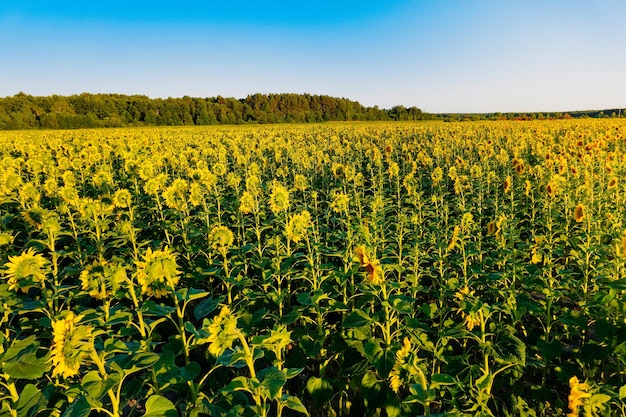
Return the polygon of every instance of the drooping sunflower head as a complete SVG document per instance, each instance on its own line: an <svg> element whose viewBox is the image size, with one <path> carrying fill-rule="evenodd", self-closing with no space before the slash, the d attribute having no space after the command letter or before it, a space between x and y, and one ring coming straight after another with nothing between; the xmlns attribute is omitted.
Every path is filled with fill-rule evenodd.
<svg viewBox="0 0 626 417"><path fill-rule="evenodd" d="M4 277L7 278L10 290L20 290L27 293L30 288L43 286L46 276L46 266L49 262L40 254L35 253L34 248L30 248L17 256L9 256L9 261L5 265L6 270L3 273Z"/></svg>
<svg viewBox="0 0 626 417"><path fill-rule="evenodd" d="M24 184L20 188L19 193L20 199L25 206L31 207L38 204L41 198L41 195L37 187L33 183L29 182Z"/></svg>
<svg viewBox="0 0 626 417"><path fill-rule="evenodd" d="M51 197L55 196L59 187L56 178L52 177L48 177L45 181L43 185L43 190L46 196Z"/></svg>
<svg viewBox="0 0 626 417"><path fill-rule="evenodd" d="M237 319L236 315L232 314L228 306L223 306L218 316L209 322L206 330L208 334L206 341L210 343L208 349L209 353L217 357L223 354L228 348L229 350L238 337L237 332Z"/></svg>
<svg viewBox="0 0 626 417"><path fill-rule="evenodd" d="M40 207L36 206L21 212L22 216L29 226L36 230L39 230L50 213L49 211Z"/></svg>
<svg viewBox="0 0 626 417"><path fill-rule="evenodd" d="M181 273L176 262L176 255L167 247L163 250L159 250L153 251L149 248L141 261L136 262L137 269L136 274L137 281L141 286L141 293L146 296L153 296L158 298L166 295L173 291L178 283Z"/></svg>
<svg viewBox="0 0 626 417"><path fill-rule="evenodd" d="M574 212L574 217L575 221L579 223L583 221L585 217L585 208L583 204L579 204L575 207Z"/></svg>
<svg viewBox="0 0 626 417"><path fill-rule="evenodd" d="M122 208L129 208L132 203L132 197L130 192L126 189L120 189L115 192L113 199L113 203L115 207Z"/></svg>
<svg viewBox="0 0 626 417"><path fill-rule="evenodd" d="M190 206L196 207L200 206L204 203L205 199L204 191L202 187L199 183L195 182L190 185L189 200Z"/></svg>
<svg viewBox="0 0 626 417"><path fill-rule="evenodd" d="M304 175L300 174L296 174L294 178L294 188L299 191L305 191L308 186L308 181L306 177Z"/></svg>
<svg viewBox="0 0 626 417"><path fill-rule="evenodd" d="M511 192L512 188L512 180L511 176L507 176L504 182L504 190L505 194L509 194Z"/></svg>
<svg viewBox="0 0 626 417"><path fill-rule="evenodd" d="M347 214L349 207L350 199L348 195L339 191L335 196L331 204L331 209L336 213L340 213Z"/></svg>
<svg viewBox="0 0 626 417"><path fill-rule="evenodd" d="M272 187L272 191L270 195L270 199L269 203L271 211L275 214L278 214L287 211L290 205L289 196L290 198L288 189L277 181L274 181Z"/></svg>
<svg viewBox="0 0 626 417"><path fill-rule="evenodd" d="M300 242L306 235L307 230L310 225L311 221L311 214L305 210L300 213L292 216L288 223L285 231L287 238L296 243Z"/></svg>
<svg viewBox="0 0 626 417"><path fill-rule="evenodd" d="M570 391L568 398L568 406L571 412L568 416L578 416L578 411L579 407L583 406L587 398L591 397L591 394L588 392L590 388L589 384L585 383L581 383L576 376L572 376L569 381Z"/></svg>
<svg viewBox="0 0 626 417"><path fill-rule="evenodd" d="M240 204L239 209L241 213L246 214L253 212L256 212L256 204L255 199L251 193L247 191L244 191L240 199Z"/></svg>
<svg viewBox="0 0 626 417"><path fill-rule="evenodd" d="M431 174L431 177L433 185L437 185L438 184L442 181L443 177L443 171L441 167L436 167Z"/></svg>
<svg viewBox="0 0 626 417"><path fill-rule="evenodd" d="M394 161L392 161L389 165L388 170L388 174L390 179L392 179L398 176L399 174L399 168L398 164Z"/></svg>
<svg viewBox="0 0 626 417"><path fill-rule="evenodd" d="M63 199L66 204L73 206L77 206L79 202L80 198L77 190L72 186L65 185L59 189L59 196Z"/></svg>
<svg viewBox="0 0 626 417"><path fill-rule="evenodd" d="M81 286L82 290L87 292L93 298L102 300L110 297L116 293L122 286L127 277L125 268L119 265L112 265L105 261L97 261L83 270L80 275Z"/></svg>
<svg viewBox="0 0 626 417"><path fill-rule="evenodd" d="M213 227L213 228L209 234L209 240L213 249L224 253L233 245L234 241L234 236L232 231L228 227L221 225Z"/></svg>
<svg viewBox="0 0 626 417"><path fill-rule="evenodd" d="M379 260L375 258L371 258L367 253L367 250L364 245L360 245L355 249L355 253L359 262L364 269L366 273L366 281L372 284L376 285L380 285L384 280L383 272L381 264Z"/></svg>
<svg viewBox="0 0 626 417"><path fill-rule="evenodd" d="M9 245L13 242L14 238L14 237L11 233L7 232L0 232L0 247Z"/></svg>
<svg viewBox="0 0 626 417"><path fill-rule="evenodd" d="M167 206L173 209L178 210L182 210L185 206L187 200L187 196L186 196L189 186L186 180L180 178L176 178L172 183L163 193L163 197Z"/></svg>
<svg viewBox="0 0 626 417"><path fill-rule="evenodd" d="M94 349L92 334L93 330L91 326L79 324L83 316L75 316L73 312L68 312L64 318L52 321L53 340L51 348L52 377L60 376L64 378L68 378L79 374L79 368Z"/></svg>
<svg viewBox="0 0 626 417"><path fill-rule="evenodd" d="M233 172L229 172L227 175L227 178L226 182L228 186L232 189L238 189L241 182L241 177Z"/></svg>

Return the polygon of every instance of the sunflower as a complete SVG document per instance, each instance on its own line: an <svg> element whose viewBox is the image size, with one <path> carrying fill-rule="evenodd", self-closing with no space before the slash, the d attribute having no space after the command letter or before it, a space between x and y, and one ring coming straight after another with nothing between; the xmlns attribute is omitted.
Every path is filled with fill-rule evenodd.
<svg viewBox="0 0 626 417"><path fill-rule="evenodd" d="M132 197L130 192L126 189L120 189L115 192L113 199L113 203L115 207L122 208L129 208L132 203Z"/></svg>
<svg viewBox="0 0 626 417"><path fill-rule="evenodd" d="M81 289L87 292L92 297L96 299L106 299L115 294L120 288L122 284L126 279L126 271L122 266L116 265L112 265L103 260L95 262L82 271L80 275Z"/></svg>
<svg viewBox="0 0 626 417"><path fill-rule="evenodd" d="M403 381L403 377L408 376L405 368L406 366L406 360L412 349L410 340L406 336L403 341L403 346L397 351L396 355L396 359L392 369L389 374L390 380L390 386L395 393L397 393L402 385Z"/></svg>
<svg viewBox="0 0 626 417"><path fill-rule="evenodd" d="M61 376L66 378L78 375L80 366L84 361L94 350L92 334L92 327L79 324L83 316L75 316L73 312L69 312L64 319L52 320L53 341L51 347L52 377Z"/></svg>
<svg viewBox="0 0 626 417"><path fill-rule="evenodd" d="M467 314L463 314L465 315L464 323L469 331L472 331L474 327L475 327L481 324L481 319L482 313L479 309L479 311L472 311Z"/></svg>
<svg viewBox="0 0 626 417"><path fill-rule="evenodd" d="M306 177L304 175L300 174L296 174L294 178L294 188L299 191L305 191L308 186L308 181Z"/></svg>
<svg viewBox="0 0 626 417"><path fill-rule="evenodd" d="M8 280L10 290L19 290L26 292L31 288L38 287L44 282L46 277L44 268L48 262L41 254L36 254L33 248L30 248L18 256L9 256L9 261L5 265L6 270L2 273Z"/></svg>
<svg viewBox="0 0 626 417"><path fill-rule="evenodd" d="M43 185L43 189L45 193L46 196L51 197L55 196L57 192L59 186L57 181L55 178L49 177L51 178L46 179Z"/></svg>
<svg viewBox="0 0 626 417"><path fill-rule="evenodd" d="M186 194L189 187L187 181L179 178L174 180L170 186L162 194L164 199L167 206L173 209L178 210L183 210L186 205Z"/></svg>
<svg viewBox="0 0 626 417"><path fill-rule="evenodd" d="M246 214L250 213L254 211L256 212L256 204L255 200L253 196L250 192L246 191L244 191L240 199L240 204L239 209L242 214Z"/></svg>
<svg viewBox="0 0 626 417"><path fill-rule="evenodd" d="M570 394L568 396L568 406L571 411L572 412L567 414L567 417L578 417L578 408L584 405L584 399L591 396L588 392L590 386L586 383L582 383L578 380L577 376L572 376L569 381L570 390Z"/></svg>
<svg viewBox="0 0 626 417"><path fill-rule="evenodd" d="M368 281L375 285L380 285L383 281L382 267L379 260L375 259L370 259L367 254L365 246L361 245L354 250L362 267L364 267L366 271Z"/></svg>
<svg viewBox="0 0 626 417"><path fill-rule="evenodd" d="M305 237L307 230L311 223L311 214L305 210L300 213L292 216L287 225L285 235L286 233L287 238L295 243L299 242Z"/></svg>
<svg viewBox="0 0 626 417"><path fill-rule="evenodd" d="M270 195L270 199L269 203L271 211L275 214L279 214L288 210L290 204L289 199L289 193L288 189L277 181L274 181L272 187L272 191Z"/></svg>
<svg viewBox="0 0 626 417"><path fill-rule="evenodd" d="M431 174L431 177L433 185L437 185L438 184L442 181L443 177L443 172L442 168L438 167L436 167Z"/></svg>
<svg viewBox="0 0 626 417"><path fill-rule="evenodd" d="M497 222L491 221L487 223L487 234L490 235L496 235L497 231L497 227L496 223Z"/></svg>
<svg viewBox="0 0 626 417"><path fill-rule="evenodd" d="M583 221L585 217L585 209L583 205L579 204L575 207L574 212L574 217L575 221L579 223Z"/></svg>
<svg viewBox="0 0 626 417"><path fill-rule="evenodd" d="M237 317L231 313L229 306L224 306L220 311L219 315L214 319L210 323L206 329L209 335L205 342L210 342L208 349L209 353L217 357L223 354L228 348L229 350L236 339L238 338L237 321Z"/></svg>
<svg viewBox="0 0 626 417"><path fill-rule="evenodd" d="M608 188L611 189L615 188L617 185L618 181L616 177L612 177L609 181L608 184Z"/></svg>
<svg viewBox="0 0 626 417"><path fill-rule="evenodd" d="M509 194L511 192L512 186L512 180L510 176L507 176L504 182L504 190L505 194Z"/></svg>
<svg viewBox="0 0 626 417"><path fill-rule="evenodd" d="M143 261L136 261L137 270L136 274L137 280L141 287L142 294L148 296L154 296L158 298L168 294L174 289L179 280L180 271L176 262L176 255L170 251L168 247L163 250L152 251L150 247L143 257Z"/></svg>
<svg viewBox="0 0 626 417"><path fill-rule="evenodd" d="M331 208L334 212L339 213L347 213L349 205L350 200L348 195L344 193L336 193L336 194L331 204Z"/></svg>
<svg viewBox="0 0 626 417"><path fill-rule="evenodd" d="M397 163L392 161L389 165L388 172L389 178L392 179L398 176L399 174L399 167Z"/></svg>
<svg viewBox="0 0 626 417"><path fill-rule="evenodd" d="M7 232L0 232L0 247L2 246L6 246L10 245L13 241L14 237L13 235Z"/></svg>
<svg viewBox="0 0 626 417"><path fill-rule="evenodd" d="M451 239L446 250L451 251L457 246L457 244L460 240L459 236L460 234L460 225L459 227L458 225L454 227Z"/></svg>
<svg viewBox="0 0 626 417"><path fill-rule="evenodd" d="M34 229L39 230L42 226L47 217L50 215L50 211L40 207L36 206L29 209L21 212L22 216L27 223Z"/></svg>
<svg viewBox="0 0 626 417"><path fill-rule="evenodd" d="M193 207L201 206L204 202L205 197L202 187L199 183L195 182L190 185L189 202Z"/></svg>
<svg viewBox="0 0 626 417"><path fill-rule="evenodd" d="M229 248L233 245L234 240L234 236L232 231L226 226L221 225L213 227L209 234L209 240L211 244L212 249L217 250L224 255Z"/></svg>

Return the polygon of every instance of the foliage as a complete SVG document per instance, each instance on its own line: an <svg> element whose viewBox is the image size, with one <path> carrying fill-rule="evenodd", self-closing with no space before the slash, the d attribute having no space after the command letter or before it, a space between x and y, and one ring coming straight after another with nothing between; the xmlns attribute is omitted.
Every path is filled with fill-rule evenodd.
<svg viewBox="0 0 626 417"><path fill-rule="evenodd" d="M354 124L0 132L0 416L216 416L347 415L396 416L454 415L499 416L626 415L626 250L625 125L619 120L530 122Z"/></svg>

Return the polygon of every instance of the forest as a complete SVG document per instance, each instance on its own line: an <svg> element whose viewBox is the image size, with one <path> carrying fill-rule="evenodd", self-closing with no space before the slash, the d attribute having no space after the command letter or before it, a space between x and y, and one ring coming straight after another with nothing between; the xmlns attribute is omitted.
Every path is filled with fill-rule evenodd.
<svg viewBox="0 0 626 417"><path fill-rule="evenodd" d="M106 127L236 124L301 123L334 121L423 120L422 111L415 107L396 106L388 110L364 106L352 100L321 95L297 94L254 94L242 99L218 97L210 98L194 98L190 97L159 99L140 95L96 94L85 93L71 96L34 96L21 93L11 97L0 98L0 129L64 129Z"/></svg>
<svg viewBox="0 0 626 417"><path fill-rule="evenodd" d="M367 107L353 100L322 95L300 94L252 94L243 99L218 97L208 98L195 98L187 96L180 98L152 98L142 95L98 94L85 93L69 96L54 95L50 96L34 96L21 93L0 99L0 130L33 129L70 129L108 127L205 125L227 124L312 123L335 121L417 121L421 120L464 121L491 120L517 120L521 121L578 118L621 118L621 109L533 113L427 113L416 107L395 106L390 109L382 109L377 106Z"/></svg>

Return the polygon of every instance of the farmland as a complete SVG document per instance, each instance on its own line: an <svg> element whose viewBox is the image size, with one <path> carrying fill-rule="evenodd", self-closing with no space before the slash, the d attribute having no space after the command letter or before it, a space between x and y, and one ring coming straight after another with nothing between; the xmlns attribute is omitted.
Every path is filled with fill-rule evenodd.
<svg viewBox="0 0 626 417"><path fill-rule="evenodd" d="M626 183L626 125L621 119L517 122L445 123L346 123L307 125L237 126L0 132L0 416L239 416L452 415L501 416L626 415Z"/></svg>

